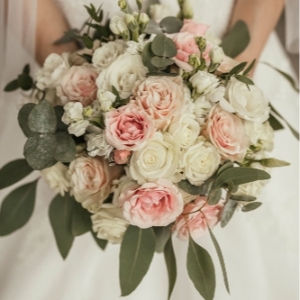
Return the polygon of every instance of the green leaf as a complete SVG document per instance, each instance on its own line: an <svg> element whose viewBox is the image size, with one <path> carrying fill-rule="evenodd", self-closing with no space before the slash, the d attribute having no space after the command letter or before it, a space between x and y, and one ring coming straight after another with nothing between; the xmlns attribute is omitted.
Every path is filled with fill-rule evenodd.
<svg viewBox="0 0 300 300"><path fill-rule="evenodd" d="M260 202L254 202L249 204L248 204L244 206L243 205L242 211L244 212L248 212L256 209L262 205L262 203Z"/></svg>
<svg viewBox="0 0 300 300"><path fill-rule="evenodd" d="M0 170L0 189L2 189L14 184L24 178L32 172L33 170L28 164L26 160L24 159L17 159L4 165Z"/></svg>
<svg viewBox="0 0 300 300"><path fill-rule="evenodd" d="M187 256L187 270L190 278L194 284L195 287L201 295L205 300L212 300L214 297L216 282L215 275L215 271L212 259L208 252L203 248L194 242L192 238L189 239L189 244Z"/></svg>
<svg viewBox="0 0 300 300"><path fill-rule="evenodd" d="M75 199L68 194L64 195L66 196L57 195L52 201L49 208L49 217L52 229L54 233L55 239L60 253L64 260L66 258L70 250L74 240L74 236L72 230L72 213Z"/></svg>
<svg viewBox="0 0 300 300"><path fill-rule="evenodd" d="M71 222L71 230L74 237L81 235L91 230L92 224L90 214L87 209L84 209L80 203L78 203L73 197L73 208Z"/></svg>
<svg viewBox="0 0 300 300"><path fill-rule="evenodd" d="M247 85L254 85L254 82L249 78L245 76L241 75L235 75L235 78L240 81L246 84Z"/></svg>
<svg viewBox="0 0 300 300"><path fill-rule="evenodd" d="M266 159L262 159L258 162L262 165L270 168L277 167L289 166L291 164L285 161L273 158L264 158Z"/></svg>
<svg viewBox="0 0 300 300"><path fill-rule="evenodd" d="M270 175L266 172L262 170L253 168L243 167L234 167L236 168L231 168L227 169L218 176L214 184L214 189L220 188L221 187L229 183L230 181L234 185L238 185L255 181L259 180L263 180L270 179Z"/></svg>
<svg viewBox="0 0 300 300"><path fill-rule="evenodd" d="M247 64L247 62L243 62L239 64L231 69L229 73L230 74L232 75L240 73L245 67Z"/></svg>
<svg viewBox="0 0 300 300"><path fill-rule="evenodd" d="M223 255L220 247L218 242L209 226L207 226L208 228L209 233L216 251L217 253L218 258L221 266L224 282L227 291L230 295L230 291L228 279L227 272Z"/></svg>
<svg viewBox="0 0 300 300"><path fill-rule="evenodd" d="M14 79L16 80L13 80L6 85L4 89L5 92L8 92L13 91L19 88L19 84L18 79Z"/></svg>
<svg viewBox="0 0 300 300"><path fill-rule="evenodd" d="M165 226L163 227L153 227L154 232L156 237L156 247L155 251L159 253L163 252L166 244L170 237L172 233L171 229L169 226Z"/></svg>
<svg viewBox="0 0 300 300"><path fill-rule="evenodd" d="M256 62L256 59L254 59L251 63L246 69L243 73L244 76L247 76L250 72L254 66Z"/></svg>
<svg viewBox="0 0 300 300"><path fill-rule="evenodd" d="M220 188L216 189L215 189L210 192L208 196L208 204L211 205L215 205L220 201L222 194L222 189Z"/></svg>
<svg viewBox="0 0 300 300"><path fill-rule="evenodd" d="M153 257L155 249L155 235L152 228L143 229L130 225L126 231L121 245L120 254L120 266L119 275L121 288L121 292L122 296L129 295L139 284L144 276L147 272Z"/></svg>
<svg viewBox="0 0 300 300"><path fill-rule="evenodd" d="M165 68L170 65L174 64L174 60L168 58L162 57L160 57L156 56L151 59L151 64L156 67L159 68Z"/></svg>
<svg viewBox="0 0 300 300"><path fill-rule="evenodd" d="M154 54L158 56L165 57L172 57L176 56L177 53L177 49L175 44L171 39L167 37L163 34L158 34L153 40L153 41L151 44L151 48Z"/></svg>
<svg viewBox="0 0 300 300"><path fill-rule="evenodd" d="M160 24L159 24L163 31L169 34L176 33L178 33L182 27L183 26L183 22L179 19L175 17L171 16L170 16L161 20Z"/></svg>
<svg viewBox="0 0 300 300"><path fill-rule="evenodd" d="M85 33L82 37L83 42L86 47L86 48L91 49L93 48L93 40L86 34Z"/></svg>
<svg viewBox="0 0 300 300"><path fill-rule="evenodd" d="M234 166L234 165L231 161L226 163L225 163L218 169L217 174L218 175L222 173L224 171L229 168L233 168Z"/></svg>
<svg viewBox="0 0 300 300"><path fill-rule="evenodd" d="M66 163L69 162L73 161L75 159L76 151L76 145L72 137L68 133L64 132L58 132L55 134L56 142L56 149L54 155L54 159L58 161Z"/></svg>
<svg viewBox="0 0 300 300"><path fill-rule="evenodd" d="M89 63L92 63L92 55L86 54L76 54L79 56L84 59Z"/></svg>
<svg viewBox="0 0 300 300"><path fill-rule="evenodd" d="M270 114L269 117L268 122L269 120L270 125L274 131L283 129L284 128L283 126L273 114Z"/></svg>
<svg viewBox="0 0 300 300"><path fill-rule="evenodd" d="M68 132L68 125L66 125L66 124L62 122L62 117L64 113L64 111L63 106L55 106L54 108L57 121L57 130L60 131Z"/></svg>
<svg viewBox="0 0 300 300"><path fill-rule="evenodd" d="M235 211L238 204L239 203L233 200L228 200L224 207L222 212L221 217L220 223L222 228L226 226L232 217Z"/></svg>
<svg viewBox="0 0 300 300"><path fill-rule="evenodd" d="M23 69L22 73L25 74L29 75L30 73L30 65L28 64L26 64Z"/></svg>
<svg viewBox="0 0 300 300"><path fill-rule="evenodd" d="M192 195L198 195L202 194L203 190L202 184L201 186L195 186L191 184L190 183L188 180L183 180L178 183L177 184L178 187L184 191Z"/></svg>
<svg viewBox="0 0 300 300"><path fill-rule="evenodd" d="M143 64L147 67L150 72L156 71L156 67L155 67L152 65L151 60L155 56L151 49L151 43L147 43L144 48L141 55L142 57Z"/></svg>
<svg viewBox="0 0 300 300"><path fill-rule="evenodd" d="M177 274L176 260L172 243L172 236L170 236L169 239L168 239L164 249L164 256L167 268L168 273L169 283L168 299L170 299L176 280Z"/></svg>
<svg viewBox="0 0 300 300"><path fill-rule="evenodd" d="M29 128L32 132L45 133L52 133L56 132L57 128L57 121L55 112L54 108L49 101L45 100L42 100L35 106L29 114L28 119L28 124Z"/></svg>
<svg viewBox="0 0 300 300"><path fill-rule="evenodd" d="M26 91L31 89L32 88L34 83L33 84L33 80L32 77L27 74L23 74L25 73L18 75L18 84L20 88Z"/></svg>
<svg viewBox="0 0 300 300"><path fill-rule="evenodd" d="M36 105L37 104L30 103L26 103L28 104L23 105L18 114L18 121L19 125L23 132L26 137L29 137L34 135L34 134L30 129L28 125L28 117L31 112Z"/></svg>
<svg viewBox="0 0 300 300"><path fill-rule="evenodd" d="M238 20L235 24L231 30L225 37L222 42L221 47L222 47L225 54L230 57L233 58L237 56L244 51L246 47L247 47L250 41L250 35L246 24L244 21Z"/></svg>
<svg viewBox="0 0 300 300"><path fill-rule="evenodd" d="M92 230L91 229L91 233L95 241L99 247L103 250L105 250L107 244L107 240L101 239L97 237L96 233Z"/></svg>
<svg viewBox="0 0 300 300"><path fill-rule="evenodd" d="M79 32L77 29L70 29L69 31L65 32L64 31L64 35L53 43L53 45L57 45L66 44L72 42L77 41L76 35L80 33Z"/></svg>
<svg viewBox="0 0 300 300"><path fill-rule="evenodd" d="M142 5L141 0L136 0L136 3L139 11L140 10L142 9Z"/></svg>
<svg viewBox="0 0 300 300"><path fill-rule="evenodd" d="M25 225L28 221L33 213L35 200L37 180L36 181L23 185L14 190L8 195L4 199L1 206L0 217L0 236L4 236L9 234Z"/></svg>
<svg viewBox="0 0 300 300"><path fill-rule="evenodd" d="M53 157L56 149L56 137L52 134L42 134L40 135L36 135L28 139L24 147L24 155L30 167L36 170L41 170L49 167L53 165L57 162Z"/></svg>
<svg viewBox="0 0 300 300"><path fill-rule="evenodd" d="M230 197L231 200L240 201L251 202L256 200L256 197L247 195L238 195L232 194Z"/></svg>
<svg viewBox="0 0 300 300"><path fill-rule="evenodd" d="M159 25L159 24L154 21L155 20L150 19L144 31L146 33L151 35L152 34L162 34L162 30Z"/></svg>

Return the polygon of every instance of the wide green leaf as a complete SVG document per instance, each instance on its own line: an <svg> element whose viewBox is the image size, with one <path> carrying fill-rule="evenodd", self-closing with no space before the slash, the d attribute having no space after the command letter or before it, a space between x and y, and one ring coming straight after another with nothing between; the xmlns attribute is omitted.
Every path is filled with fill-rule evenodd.
<svg viewBox="0 0 300 300"><path fill-rule="evenodd" d="M75 159L76 149L76 145L72 137L66 132L57 132L55 135L56 141L56 145L57 145L54 156L54 159L61 162L65 162L65 163L73 161Z"/></svg>
<svg viewBox="0 0 300 300"><path fill-rule="evenodd" d="M32 103L28 103L24 105L23 105L18 114L18 121L19 125L23 132L26 137L30 137L31 136L35 134L30 130L30 129L28 125L28 118L30 113L36 105L37 104Z"/></svg>
<svg viewBox="0 0 300 300"><path fill-rule="evenodd" d="M14 190L8 195L4 199L1 206L0 217L0 236L8 235L9 234L25 225L28 221L33 213L36 193L37 179L36 181L23 185Z"/></svg>
<svg viewBox="0 0 300 300"><path fill-rule="evenodd" d="M72 219L74 203L75 202L74 198L67 194L63 197L59 193L52 201L49 208L49 217L52 228L59 251L64 260L66 258L70 250L74 240L74 236L72 230Z"/></svg>
<svg viewBox="0 0 300 300"><path fill-rule="evenodd" d="M63 131L67 132L68 130L68 125L66 125L66 124L62 122L62 116L64 115L64 111L63 106L55 106L54 108L57 121L57 130L59 131Z"/></svg>
<svg viewBox="0 0 300 300"><path fill-rule="evenodd" d="M92 230L90 231L95 241L99 247L103 250L105 250L107 243L108 243L107 240L101 239L97 237L96 233Z"/></svg>
<svg viewBox="0 0 300 300"><path fill-rule="evenodd" d="M176 260L172 243L172 236L170 236L169 239L168 239L164 249L164 256L167 268L168 274L169 284L168 299L170 299L176 280L177 274Z"/></svg>
<svg viewBox="0 0 300 300"><path fill-rule="evenodd" d="M88 210L83 208L81 204L79 203L73 198L73 208L71 222L71 227L72 233L74 237L77 236L81 235L91 230L92 224L91 219L91 215L88 211Z"/></svg>
<svg viewBox="0 0 300 300"><path fill-rule="evenodd" d="M155 251L159 253L163 252L166 244L170 237L172 233L171 228L168 226L164 226L162 227L153 227L154 232L156 237L156 246Z"/></svg>
<svg viewBox="0 0 300 300"><path fill-rule="evenodd" d="M176 56L177 52L177 49L175 44L171 39L167 37L163 34L158 34L153 40L153 41L151 44L151 49L155 55L163 57L172 57Z"/></svg>
<svg viewBox="0 0 300 300"><path fill-rule="evenodd" d="M156 67L161 69L165 68L170 65L174 64L174 60L168 58L162 57L160 57L156 56L151 59L151 64Z"/></svg>
<svg viewBox="0 0 300 300"><path fill-rule="evenodd" d="M208 227L209 233L215 248L221 266L223 277L224 282L227 292L230 293L230 291L228 279L227 272L223 255L220 247L218 242L209 226Z"/></svg>
<svg viewBox="0 0 300 300"><path fill-rule="evenodd" d="M164 32L169 33L167 34L177 33L179 32L183 25L183 21L173 16L168 16L170 17L166 17L160 21L160 26Z"/></svg>
<svg viewBox="0 0 300 300"><path fill-rule="evenodd" d="M13 161L12 161L3 166L0 170L0 189L2 189L14 184L24 178L32 172L33 170L28 164L26 160L24 159L18 159Z"/></svg>
<svg viewBox="0 0 300 300"><path fill-rule="evenodd" d="M33 108L28 117L28 125L30 130L34 132L43 133L52 133L56 132L57 126L57 120L54 108L50 102L46 100L42 100Z"/></svg>
<svg viewBox="0 0 300 300"><path fill-rule="evenodd" d="M253 168L243 167L234 167L236 168L231 168L227 169L218 176L214 184L214 189L216 189L222 187L226 185L230 182L234 185L238 185L255 181L259 180L263 180L270 179L270 175L266 172L262 170Z"/></svg>
<svg viewBox="0 0 300 300"><path fill-rule="evenodd" d="M147 43L144 48L141 55L142 59L144 65L148 68L149 72L153 72L156 71L156 67L153 66L151 62L151 59L155 56L151 49L151 43Z"/></svg>
<svg viewBox="0 0 300 300"><path fill-rule="evenodd" d="M155 236L154 232L152 228L143 229L130 225L126 231L121 245L120 254L120 264L119 275L121 288L121 292L122 296L129 295L139 284L147 272L153 257L155 249Z"/></svg>
<svg viewBox="0 0 300 300"><path fill-rule="evenodd" d="M220 188L216 189L215 189L210 192L208 196L208 204L211 205L215 205L220 201L222 194L222 189Z"/></svg>
<svg viewBox="0 0 300 300"><path fill-rule="evenodd" d="M250 41L250 36L249 31L245 22L240 20L235 23L235 24L231 30L225 37L222 42L221 47L222 47L225 54L230 57L233 58L237 56L245 50L245 49L248 45Z"/></svg>
<svg viewBox="0 0 300 300"><path fill-rule="evenodd" d="M16 80L13 80L6 85L4 89L5 93L6 92L14 91L19 88L19 84L18 79L14 79Z"/></svg>
<svg viewBox="0 0 300 300"><path fill-rule="evenodd" d="M206 185L205 187L201 185L202 186L195 186L191 184L190 183L188 180L183 180L178 183L177 184L178 187L184 191L192 195L204 195L207 190Z"/></svg>
<svg viewBox="0 0 300 300"><path fill-rule="evenodd" d="M221 215L221 219L220 221L221 227L225 227L231 219L235 211L238 204L238 202L233 200L231 200L229 199L226 203L224 207Z"/></svg>
<svg viewBox="0 0 300 300"><path fill-rule="evenodd" d="M240 73L245 67L247 64L247 62L243 62L239 64L232 68L229 73L230 74L232 75Z"/></svg>
<svg viewBox="0 0 300 300"><path fill-rule="evenodd" d="M150 34L162 34L162 30L159 25L159 24L154 21L155 20L150 19L144 31L145 33Z"/></svg>
<svg viewBox="0 0 300 300"><path fill-rule="evenodd" d="M189 276L193 283L195 287L201 295L205 300L211 300L214 298L215 288L216 284L215 271L212 259L209 253L203 248L194 242L192 238L189 239L189 244L187 256L187 269Z"/></svg>
<svg viewBox="0 0 300 300"><path fill-rule="evenodd" d="M224 163L219 169L218 168L217 175L218 175L222 173L224 171L229 168L233 168L234 166L234 165L231 161L229 162Z"/></svg>
<svg viewBox="0 0 300 300"><path fill-rule="evenodd" d="M244 206L243 205L242 211L244 212L248 212L256 209L262 205L262 203L260 202L254 202L249 204L248 204Z"/></svg>

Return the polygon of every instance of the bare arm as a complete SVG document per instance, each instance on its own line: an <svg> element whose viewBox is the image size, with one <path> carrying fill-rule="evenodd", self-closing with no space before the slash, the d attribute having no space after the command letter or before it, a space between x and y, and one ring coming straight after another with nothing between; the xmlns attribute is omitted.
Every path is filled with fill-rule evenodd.
<svg viewBox="0 0 300 300"><path fill-rule="evenodd" d="M76 43L71 43L59 45L53 45L53 42L60 38L65 31L69 30L69 26L62 12L55 2L54 0L38 0L37 3L36 45L36 59L39 64L43 64L46 57L51 53L61 53L65 51L76 51Z"/></svg>

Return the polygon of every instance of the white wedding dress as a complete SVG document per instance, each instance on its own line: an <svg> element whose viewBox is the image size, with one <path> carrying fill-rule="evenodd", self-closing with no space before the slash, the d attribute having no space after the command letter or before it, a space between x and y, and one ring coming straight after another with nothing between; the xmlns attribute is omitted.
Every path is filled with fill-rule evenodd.
<svg viewBox="0 0 300 300"><path fill-rule="evenodd" d="M227 267L231 291L230 297L226 292L215 251L208 235L197 241L212 254L216 266L217 284L215 299L220 300L294 300L298 298L298 142L287 128L275 133L275 149L272 156L291 162L291 166L272 170L272 179L265 188L260 198L263 203L262 207L255 211L247 213L237 212L227 227L223 229L217 226L214 231L222 249ZM57 249L48 218L48 207L53 194L42 180L39 185L35 210L32 218L23 228L8 236L0 238L0 300L114 300L121 299L118 278L118 265L119 245L109 245L104 252L97 247L90 234L77 237L66 260L63 261ZM298 96L290 87L284 78L265 65L259 63L254 80L264 90L271 102L294 127L298 130ZM1 165L10 160L21 157L24 139L18 127L16 118L17 112L16 102L4 102L2 98L1 105L0 133L1 153L0 159ZM140 285L131 295L123 298L125 300L167 300L168 280L163 255L156 253L150 269ZM195 19L211 25L211 32L220 36L224 33L232 10L234 0L193 0ZM175 253L177 258L178 276L171 300L195 300L201 298L188 277L186 269L186 256L187 244L174 238ZM117 0L60 0L59 3L72 27L80 27L87 17L83 5L92 2L97 6L104 1L103 9L111 14L117 11ZM260 59L269 63L289 73L293 71L276 36L272 33ZM177 11L176 0L165 0L160 3L169 4L173 14ZM0 193L1 198L8 193L8 189Z"/></svg>

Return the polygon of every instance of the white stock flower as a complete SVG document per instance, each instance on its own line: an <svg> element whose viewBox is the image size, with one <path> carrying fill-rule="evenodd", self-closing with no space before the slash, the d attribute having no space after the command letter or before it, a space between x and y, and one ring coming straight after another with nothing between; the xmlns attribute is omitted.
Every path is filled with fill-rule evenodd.
<svg viewBox="0 0 300 300"><path fill-rule="evenodd" d="M135 83L139 80L143 80L147 72L147 68L144 66L140 55L132 55L127 53L118 57L116 61L112 63L109 67L102 71L96 81L98 88L104 90L108 91L112 91L112 85L116 88L119 93L121 98L124 99L128 98L131 94Z"/></svg>
<svg viewBox="0 0 300 300"><path fill-rule="evenodd" d="M185 176L191 184L199 186L207 179L212 176L217 169L221 161L220 155L215 147L210 143L206 141L204 137L200 136L197 140L195 144L187 149L185 153L184 153L180 162L180 166L183 171Z"/></svg>
<svg viewBox="0 0 300 300"><path fill-rule="evenodd" d="M68 128L68 132L78 137L84 134L86 130L89 125L89 121L85 120L81 120L74 123L71 123Z"/></svg>
<svg viewBox="0 0 300 300"><path fill-rule="evenodd" d="M103 204L98 211L97 211L91 216L92 222L92 227L94 232L96 232L98 238L107 240L113 244L121 244L124 234L126 230L129 225L128 221L124 219L123 214L121 208L120 208L108 203L109 204Z"/></svg>
<svg viewBox="0 0 300 300"><path fill-rule="evenodd" d="M196 139L200 132L200 127L198 123L195 119L195 115L193 114L189 114L185 113L181 115L172 120L172 121L168 129L168 131L174 138L177 142L180 147L184 149L185 149L192 145Z"/></svg>
<svg viewBox="0 0 300 300"><path fill-rule="evenodd" d="M103 156L107 159L113 149L113 147L109 144L107 142L104 135L104 132L102 132L98 134L92 133L88 134L84 137L87 142L87 147L88 155L92 157L99 156Z"/></svg>
<svg viewBox="0 0 300 300"><path fill-rule="evenodd" d="M164 18L168 16L170 16L170 7L169 5L159 4L152 4L154 5L150 5L150 14L151 18L155 20L156 21L162 20Z"/></svg>
<svg viewBox="0 0 300 300"><path fill-rule="evenodd" d="M38 71L36 79L37 81L37 87L42 90L43 90L47 88L54 88L60 84L62 78L66 73L70 67L68 59L69 58L68 53L64 53L61 55L55 53L51 53L46 59L42 68Z"/></svg>
<svg viewBox="0 0 300 300"><path fill-rule="evenodd" d="M95 51L92 58L92 62L96 70L99 72L106 68L113 62L117 59L117 57L124 53L126 48L126 43L122 40L118 40L114 41L111 41L103 45Z"/></svg>
<svg viewBox="0 0 300 300"><path fill-rule="evenodd" d="M221 63L224 57L224 53L222 48L218 46L214 45L210 51L209 56L210 54L211 61L214 63L212 64L217 64Z"/></svg>
<svg viewBox="0 0 300 300"><path fill-rule="evenodd" d="M65 193L69 191L70 185L70 176L68 172L68 167L61 163L62 162L57 162L54 166L42 170L41 173L42 176L52 189L64 196Z"/></svg>
<svg viewBox="0 0 300 300"><path fill-rule="evenodd" d="M197 94L201 95L204 94L204 95L209 93L215 89L219 84L219 80L216 76L205 71L199 71L191 77L189 81L190 81Z"/></svg>
<svg viewBox="0 0 300 300"><path fill-rule="evenodd" d="M225 97L234 109L238 116L243 119L261 123L265 122L268 118L270 109L268 105L269 101L258 87L254 85L249 85L249 90L245 83L239 81L232 76L226 88L226 93Z"/></svg>
<svg viewBox="0 0 300 300"><path fill-rule="evenodd" d="M180 154L180 150L177 143L171 135L167 133L156 132L153 138L150 139L141 150L135 151L132 156L130 162L129 171L132 178L136 180L140 184L153 180L160 178L166 178L175 181L175 177L174 176L178 169L179 160Z"/></svg>
<svg viewBox="0 0 300 300"><path fill-rule="evenodd" d="M194 113L196 117L196 119L200 126L202 126L204 123L205 118L209 113L212 107L213 106L211 102L207 100L208 99L204 96L200 96L195 100L193 104Z"/></svg>
<svg viewBox="0 0 300 300"><path fill-rule="evenodd" d="M98 90L98 94L97 96L100 103L100 107L103 112L107 112L108 111L112 108L112 104L115 102L116 96L112 93L108 91Z"/></svg>
<svg viewBox="0 0 300 300"><path fill-rule="evenodd" d="M132 41L127 41L127 45L126 52L132 54L132 55L137 54L143 53L142 52L146 44L152 41L154 37L154 35L151 36L150 39L145 40L145 34L141 34L138 38L138 42Z"/></svg>
<svg viewBox="0 0 300 300"><path fill-rule="evenodd" d="M62 117L62 121L67 125L78 121L83 120L83 105L79 102L68 102L64 107L64 114Z"/></svg>

